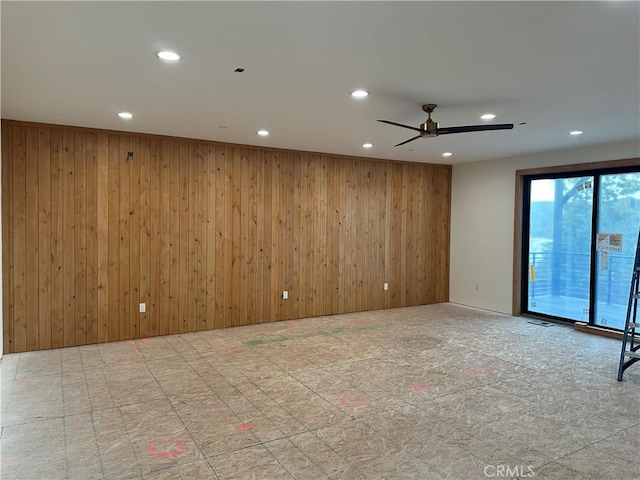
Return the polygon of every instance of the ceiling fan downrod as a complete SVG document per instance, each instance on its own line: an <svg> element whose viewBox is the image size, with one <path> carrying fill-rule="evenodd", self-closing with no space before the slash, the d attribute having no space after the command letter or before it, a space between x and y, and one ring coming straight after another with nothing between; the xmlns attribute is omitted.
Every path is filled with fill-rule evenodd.
<svg viewBox="0 0 640 480"><path fill-rule="evenodd" d="M437 104L423 104L422 109L428 114L428 119L424 123L420 125L421 131L425 133L423 135L421 132L421 136L433 136L437 135L438 123L432 120L431 117L432 112L437 108Z"/></svg>

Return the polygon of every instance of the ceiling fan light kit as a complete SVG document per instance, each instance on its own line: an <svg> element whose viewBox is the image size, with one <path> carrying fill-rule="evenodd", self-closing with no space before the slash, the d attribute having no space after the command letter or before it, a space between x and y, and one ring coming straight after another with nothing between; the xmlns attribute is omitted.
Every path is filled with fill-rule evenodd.
<svg viewBox="0 0 640 480"><path fill-rule="evenodd" d="M435 137L440 135L484 131L500 130L513 129L514 124L488 124L450 127L439 128L438 123L431 119L431 115L438 106L435 104L425 104L421 107L428 115L427 120L418 127L414 127L386 120L378 120L379 122L413 130L419 132L419 134L394 146L400 146L420 138L427 137Z"/></svg>

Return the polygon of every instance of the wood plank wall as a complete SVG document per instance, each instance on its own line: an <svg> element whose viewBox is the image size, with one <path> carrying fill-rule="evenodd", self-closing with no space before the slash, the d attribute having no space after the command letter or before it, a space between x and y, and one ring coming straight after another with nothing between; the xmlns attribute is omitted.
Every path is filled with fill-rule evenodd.
<svg viewBox="0 0 640 480"><path fill-rule="evenodd" d="M2 204L4 353L9 353L104 342L346 312L442 302L448 300L451 168L447 166L415 164L241 146L147 135L17 122L2 121ZM147 313L139 313L140 302L146 303ZM282 300L282 290L289 290L289 300ZM389 282L389 291L383 291L383 282Z"/></svg>

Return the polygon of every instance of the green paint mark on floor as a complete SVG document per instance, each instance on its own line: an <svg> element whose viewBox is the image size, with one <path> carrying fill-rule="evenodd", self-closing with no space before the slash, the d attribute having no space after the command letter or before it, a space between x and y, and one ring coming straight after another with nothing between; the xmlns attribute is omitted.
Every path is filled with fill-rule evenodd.
<svg viewBox="0 0 640 480"><path fill-rule="evenodd" d="M363 325L361 326L356 326L347 328L343 327L339 327L326 331L311 332L303 334L287 336L270 337L268 338L252 340L244 343L247 346L254 346L277 343L288 341L294 341L300 339L304 339L323 336L327 336L349 332L374 329L381 327L378 325Z"/></svg>

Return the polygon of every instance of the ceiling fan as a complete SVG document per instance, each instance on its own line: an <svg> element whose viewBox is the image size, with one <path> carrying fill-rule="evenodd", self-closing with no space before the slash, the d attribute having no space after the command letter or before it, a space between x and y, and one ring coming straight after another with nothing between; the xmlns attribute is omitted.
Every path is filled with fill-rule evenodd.
<svg viewBox="0 0 640 480"><path fill-rule="evenodd" d="M409 129L419 132L418 135L400 143L394 146L400 146L423 137L435 137L440 135L471 132L481 131L502 130L511 129L515 126L512 124L490 124L463 126L439 128L437 123L431 119L431 113L437 108L437 104L424 104L422 108L428 115L427 121L421 124L419 128L406 125L386 120L377 120L380 122Z"/></svg>

